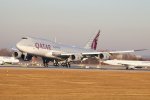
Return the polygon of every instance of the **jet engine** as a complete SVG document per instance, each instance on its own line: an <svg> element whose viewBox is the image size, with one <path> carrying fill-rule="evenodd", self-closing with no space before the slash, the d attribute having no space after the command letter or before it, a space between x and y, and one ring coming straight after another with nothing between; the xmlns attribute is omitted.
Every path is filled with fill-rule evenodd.
<svg viewBox="0 0 150 100"><path fill-rule="evenodd" d="M75 55L71 55L69 58L73 61L80 61L81 60L83 56L81 54L77 54Z"/></svg>
<svg viewBox="0 0 150 100"><path fill-rule="evenodd" d="M17 51L18 52L13 52L12 56L18 59L19 58L21 58L22 54L21 52Z"/></svg>
<svg viewBox="0 0 150 100"><path fill-rule="evenodd" d="M13 57L18 58L16 59L20 59L20 58L24 60L24 61L28 61L32 59L33 56L29 54L25 53L23 53L18 51L13 53Z"/></svg>
<svg viewBox="0 0 150 100"><path fill-rule="evenodd" d="M98 55L99 57L97 58L104 60L109 60L111 55L108 53L102 53Z"/></svg>

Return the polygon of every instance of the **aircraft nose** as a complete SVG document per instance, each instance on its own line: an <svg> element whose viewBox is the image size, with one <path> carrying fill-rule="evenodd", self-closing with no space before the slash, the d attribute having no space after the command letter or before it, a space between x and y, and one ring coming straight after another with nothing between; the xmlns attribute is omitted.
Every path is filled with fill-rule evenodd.
<svg viewBox="0 0 150 100"><path fill-rule="evenodd" d="M21 44L18 42L16 45L16 46L19 50L21 48Z"/></svg>

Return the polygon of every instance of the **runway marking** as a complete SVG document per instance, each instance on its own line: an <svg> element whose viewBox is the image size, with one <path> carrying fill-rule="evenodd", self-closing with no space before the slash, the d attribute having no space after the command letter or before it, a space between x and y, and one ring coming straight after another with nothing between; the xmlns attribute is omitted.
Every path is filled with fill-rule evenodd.
<svg viewBox="0 0 150 100"><path fill-rule="evenodd" d="M71 83L78 84L85 85L83 84L87 85L91 85L97 83L95 82L87 82L75 81L62 81L60 82Z"/></svg>

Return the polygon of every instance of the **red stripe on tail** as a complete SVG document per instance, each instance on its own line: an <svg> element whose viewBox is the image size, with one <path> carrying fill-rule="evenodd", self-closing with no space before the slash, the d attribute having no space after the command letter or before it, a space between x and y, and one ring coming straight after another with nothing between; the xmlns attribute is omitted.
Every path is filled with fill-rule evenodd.
<svg viewBox="0 0 150 100"><path fill-rule="evenodd" d="M99 30L93 41L91 45L91 49L96 50L97 46L98 39L100 34L100 30Z"/></svg>

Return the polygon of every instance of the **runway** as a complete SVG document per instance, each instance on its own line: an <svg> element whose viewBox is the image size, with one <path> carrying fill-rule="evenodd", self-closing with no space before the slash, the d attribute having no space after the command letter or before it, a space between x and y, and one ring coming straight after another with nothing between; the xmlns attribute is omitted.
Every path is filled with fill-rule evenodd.
<svg viewBox="0 0 150 100"><path fill-rule="evenodd" d="M55 68L54 66L50 66L46 68L35 66L22 67L18 66L1 66L0 69L0 100L55 100L104 100L108 99L112 100L149 100L150 98L150 74L149 69L147 72L145 69L141 70L125 70L125 69L121 67L111 66L102 66L99 68L80 68L77 66L73 66L70 68L62 68L64 67ZM109 67L113 67L112 69Z"/></svg>
<svg viewBox="0 0 150 100"><path fill-rule="evenodd" d="M18 65L8 65L10 66L6 65L1 65L0 68L14 68L12 69L16 68L19 69L17 68L25 69L29 69L44 70L48 70L57 69L64 70L62 69L74 70L72 69L78 70L76 69L83 70L100 70L115 71L137 71L135 72L142 71L150 71L150 68L145 68L130 70L126 70L126 67L122 66L118 66L106 65L98 65L100 66L96 65L91 65L83 66L77 65L73 65L69 68L60 66L50 66L46 67L42 66L33 66L29 65L31 66L27 66L21 65L22 66Z"/></svg>

